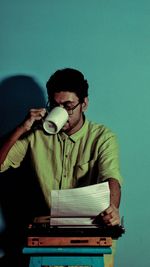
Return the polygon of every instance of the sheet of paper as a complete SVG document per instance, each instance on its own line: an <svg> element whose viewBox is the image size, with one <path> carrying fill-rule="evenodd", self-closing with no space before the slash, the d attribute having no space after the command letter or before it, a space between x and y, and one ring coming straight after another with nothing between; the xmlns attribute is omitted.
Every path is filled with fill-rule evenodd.
<svg viewBox="0 0 150 267"><path fill-rule="evenodd" d="M51 222L50 220L51 225L87 225L92 224L93 218L103 211L109 206L110 202L110 192L108 182L103 182L105 183L101 183L84 187L71 189L55 190L52 191L51 196L52 205L51 210Z"/></svg>

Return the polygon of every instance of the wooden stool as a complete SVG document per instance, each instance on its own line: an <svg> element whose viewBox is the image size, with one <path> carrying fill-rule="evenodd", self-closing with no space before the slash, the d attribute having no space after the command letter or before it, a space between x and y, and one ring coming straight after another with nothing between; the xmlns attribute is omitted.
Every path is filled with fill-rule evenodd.
<svg viewBox="0 0 150 267"><path fill-rule="evenodd" d="M30 259L29 267L33 267L52 266L57 266L61 265L66 266L72 265L70 266L75 266L79 265L82 266L86 265L96 267L104 267L104 254L111 254L111 247L24 247L23 250L23 254L27 255Z"/></svg>

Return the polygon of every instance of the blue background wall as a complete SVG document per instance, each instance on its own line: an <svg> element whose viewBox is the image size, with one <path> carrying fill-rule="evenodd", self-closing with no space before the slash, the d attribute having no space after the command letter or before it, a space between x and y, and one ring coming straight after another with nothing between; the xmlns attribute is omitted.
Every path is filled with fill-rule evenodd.
<svg viewBox="0 0 150 267"><path fill-rule="evenodd" d="M121 208L121 212L125 220L126 234L118 240L118 247L115 267L122 267L132 266L141 267L150 267L150 256L149 249L150 237L149 222L150 218L149 201L150 187L149 170L150 122L149 118L150 112L149 106L150 92L150 0L62 0L24 0L0 0L0 76L1 80L0 113L0 136L13 129L25 115L29 107L45 105L46 97L45 84L50 75L58 68L67 67L77 68L83 72L88 80L90 85L89 94L90 105L86 114L90 119L105 124L117 133L119 139L120 147L121 170L124 177L124 182Z"/></svg>

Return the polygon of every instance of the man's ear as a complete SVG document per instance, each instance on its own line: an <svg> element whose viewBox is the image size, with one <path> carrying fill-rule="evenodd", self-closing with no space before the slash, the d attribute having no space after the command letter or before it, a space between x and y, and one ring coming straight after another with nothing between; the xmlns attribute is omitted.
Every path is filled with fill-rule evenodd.
<svg viewBox="0 0 150 267"><path fill-rule="evenodd" d="M82 110L83 112L87 109L88 105L88 97L85 97L83 102L82 105Z"/></svg>

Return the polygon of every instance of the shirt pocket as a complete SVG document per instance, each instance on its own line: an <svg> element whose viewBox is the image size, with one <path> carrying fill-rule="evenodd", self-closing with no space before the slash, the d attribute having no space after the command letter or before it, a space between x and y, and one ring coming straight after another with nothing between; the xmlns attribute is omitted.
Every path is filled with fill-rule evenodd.
<svg viewBox="0 0 150 267"><path fill-rule="evenodd" d="M91 160L89 162L77 164L75 167L75 175L74 175L76 183L76 186L84 186L88 185L93 184L97 181L97 177L98 173L97 169L97 163L95 159Z"/></svg>

